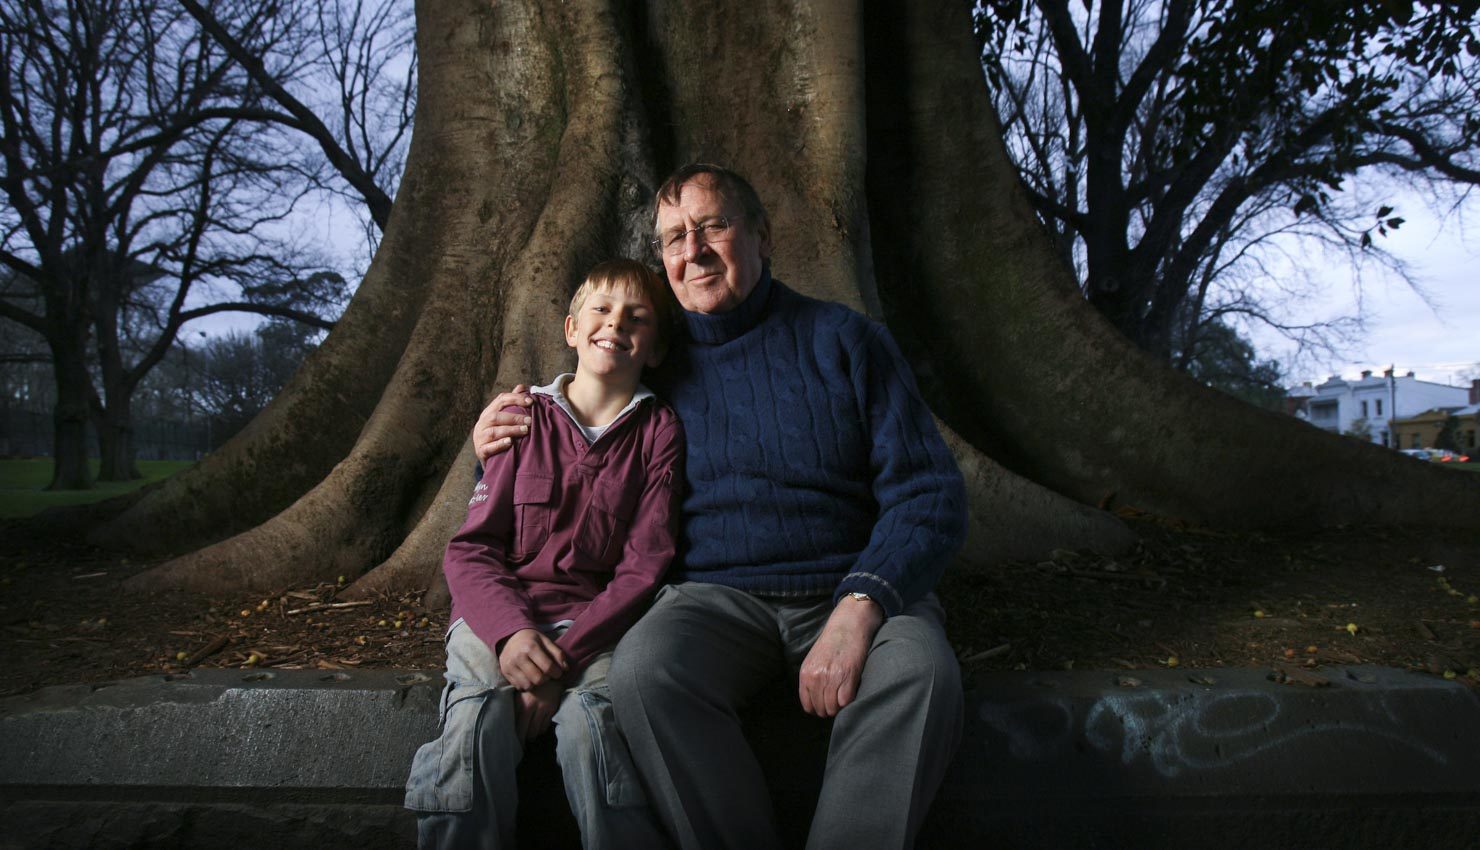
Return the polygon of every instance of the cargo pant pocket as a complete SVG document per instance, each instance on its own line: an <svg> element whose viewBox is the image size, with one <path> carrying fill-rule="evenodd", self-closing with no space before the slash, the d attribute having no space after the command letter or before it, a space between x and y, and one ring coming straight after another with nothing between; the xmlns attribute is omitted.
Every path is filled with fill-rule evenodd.
<svg viewBox="0 0 1480 850"><path fill-rule="evenodd" d="M473 808L474 792L475 749L479 725L493 689L462 683L449 683L443 691L441 715L441 733L438 738L420 747L414 757L406 786L404 808L422 812L468 812Z"/></svg>
<svg viewBox="0 0 1480 850"><path fill-rule="evenodd" d="M573 715L563 718L566 728L559 729L561 766L567 777L568 792L585 792L611 808L627 808L647 805L647 801L627 745L616 724L615 714L605 688L596 690L576 690L570 696L575 708ZM571 771L590 776L589 783L592 787L581 790L570 788ZM571 764L573 760L583 763Z"/></svg>

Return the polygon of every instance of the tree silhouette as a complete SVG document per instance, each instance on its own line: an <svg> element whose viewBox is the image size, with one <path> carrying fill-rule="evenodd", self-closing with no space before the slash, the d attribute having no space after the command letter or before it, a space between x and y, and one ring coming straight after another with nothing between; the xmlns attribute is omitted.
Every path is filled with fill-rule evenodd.
<svg viewBox="0 0 1480 850"><path fill-rule="evenodd" d="M191 551L135 579L135 587L270 588L347 576L358 593L431 583L445 542L462 518L474 468L466 432L493 391L551 375L568 363L559 331L561 304L584 270L613 253L644 257L655 185L671 167L693 159L725 162L750 177L767 201L773 225L775 275L805 293L853 305L889 322L966 472L971 501L967 564L1043 554L1054 547L1114 549L1131 539L1113 510L1127 506L1226 527L1432 522L1442 516L1480 524L1480 492L1470 483L1372 446L1356 445L1208 389L1136 350L1085 302L1034 214L992 116L967 6L947 0L895 4L467 2L419 7L420 95L407 169L376 259L337 327L265 412L221 451L147 495L95 531L98 542Z"/></svg>

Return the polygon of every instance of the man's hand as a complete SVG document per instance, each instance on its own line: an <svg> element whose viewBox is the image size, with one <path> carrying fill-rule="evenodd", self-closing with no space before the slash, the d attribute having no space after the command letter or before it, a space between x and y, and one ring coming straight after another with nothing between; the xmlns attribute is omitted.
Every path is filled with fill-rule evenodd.
<svg viewBox="0 0 1480 850"><path fill-rule="evenodd" d="M558 708L565 687L559 680L546 682L528 691L522 691L516 694L516 730L521 740L526 743L535 739L547 729L554 714Z"/></svg>
<svg viewBox="0 0 1480 850"><path fill-rule="evenodd" d="M472 433L474 449L480 463L486 461L490 456L506 450L512 445L512 439L528 434L531 417L503 412L504 408L513 405L529 407L533 402L524 384L515 385L511 392L499 394L481 413Z"/></svg>
<svg viewBox="0 0 1480 850"><path fill-rule="evenodd" d="M564 651L553 641L535 629L526 628L518 631L506 639L498 655L500 670L506 680L521 691L527 691L551 680L557 679L565 673L567 661Z"/></svg>
<svg viewBox="0 0 1480 850"><path fill-rule="evenodd" d="M864 664L874 636L884 621L883 611L876 603L844 596L838 603L800 668L799 694L803 711L819 717L833 717L856 697Z"/></svg>

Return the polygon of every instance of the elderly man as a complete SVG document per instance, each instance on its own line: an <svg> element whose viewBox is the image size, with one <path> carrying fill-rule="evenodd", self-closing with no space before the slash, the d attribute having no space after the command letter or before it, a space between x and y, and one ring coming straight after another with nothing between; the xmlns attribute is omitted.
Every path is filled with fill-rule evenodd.
<svg viewBox="0 0 1480 850"><path fill-rule="evenodd" d="M959 669L943 631L943 613L932 591L965 532L965 503L961 477L888 330L846 307L801 296L770 276L771 225L755 191L739 174L701 163L678 170L658 191L655 246L684 315L687 333L648 383L678 411L688 435L682 554L650 611L619 643L609 678L617 717L657 814L682 848L771 848L781 844L763 775L743 735L736 711L769 680L796 669L802 710L834 720L823 786L807 847L874 848L911 846L960 736L962 705ZM480 457L501 449L528 424L498 410L518 398L504 394L483 413L473 435Z"/></svg>

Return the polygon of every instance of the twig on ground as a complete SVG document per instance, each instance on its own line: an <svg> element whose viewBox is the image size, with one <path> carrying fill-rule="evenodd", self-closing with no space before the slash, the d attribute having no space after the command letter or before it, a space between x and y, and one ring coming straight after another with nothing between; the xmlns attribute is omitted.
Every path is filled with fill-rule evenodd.
<svg viewBox="0 0 1480 850"><path fill-rule="evenodd" d="M369 606L374 604L374 600L360 600L360 601L329 603L317 603L302 608L286 610L286 615L294 615L324 610L335 610Z"/></svg>
<svg viewBox="0 0 1480 850"><path fill-rule="evenodd" d="M200 662L223 649L229 642L229 637L223 634L218 636L205 646L193 653L183 662L183 666L187 668L196 666Z"/></svg>
<svg viewBox="0 0 1480 850"><path fill-rule="evenodd" d="M1094 572L1067 568L1062 573L1072 577L1096 580L1103 580L1144 583L1153 583L1165 586L1166 580L1159 576L1151 575L1151 576L1110 572Z"/></svg>
<svg viewBox="0 0 1480 850"><path fill-rule="evenodd" d="M976 653L961 662L965 664L968 664L997 657L1008 653L1011 649L1011 643L1005 643L996 647L980 652Z"/></svg>

